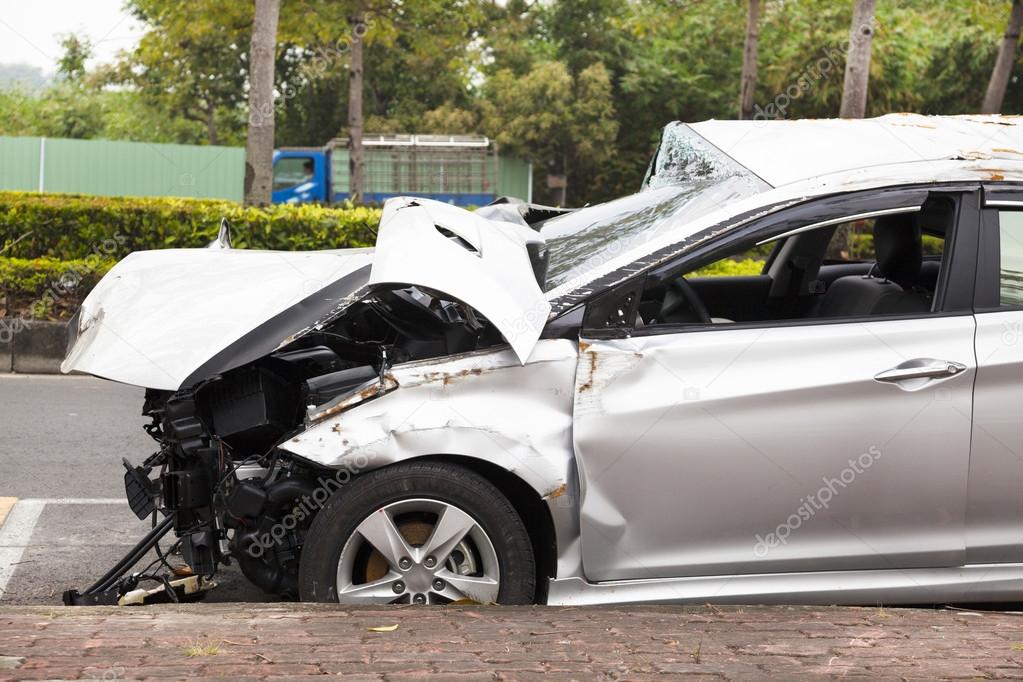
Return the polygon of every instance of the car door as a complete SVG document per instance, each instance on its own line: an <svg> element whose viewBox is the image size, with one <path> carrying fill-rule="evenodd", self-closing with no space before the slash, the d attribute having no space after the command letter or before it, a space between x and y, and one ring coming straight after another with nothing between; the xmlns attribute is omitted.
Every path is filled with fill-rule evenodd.
<svg viewBox="0 0 1023 682"><path fill-rule="evenodd" d="M1023 562L1023 447L1023 259L1023 188L1001 184L985 187L977 279L976 302L978 372L976 381L972 449L969 478L967 520L968 563Z"/></svg>
<svg viewBox="0 0 1023 682"><path fill-rule="evenodd" d="M583 328L575 400L574 437L581 487L581 544L585 576L592 581L799 571L957 566L965 562L964 525L971 431L975 324L972 314L972 275L976 254L977 195L955 194L959 212L953 239L946 239L946 264L936 313L848 319L815 319L716 325L655 325L642 328L606 328L600 313ZM626 321L639 294L626 283L620 300L600 303ZM793 222L784 213L761 224L766 233ZM812 206L799 208L807 224L815 220ZM844 208L832 199L827 206L830 216ZM862 203L847 206L847 216L862 211Z"/></svg>

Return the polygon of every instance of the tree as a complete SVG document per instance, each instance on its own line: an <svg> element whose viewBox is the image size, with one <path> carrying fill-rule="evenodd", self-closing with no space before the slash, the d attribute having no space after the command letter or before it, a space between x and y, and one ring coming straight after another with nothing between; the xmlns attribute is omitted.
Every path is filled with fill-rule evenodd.
<svg viewBox="0 0 1023 682"><path fill-rule="evenodd" d="M66 80L72 82L80 82L86 74L86 62L92 55L92 46L87 38L81 38L74 34L68 34L63 37L60 42L63 52L58 61L58 73Z"/></svg>
<svg viewBox="0 0 1023 682"><path fill-rule="evenodd" d="M352 203L361 203L364 193L363 115L363 37L366 33L365 14L357 11L350 20L351 30L351 50L348 118L349 136L349 195Z"/></svg>
<svg viewBox="0 0 1023 682"><path fill-rule="evenodd" d="M1015 59L1016 47L1019 41L1023 19L1023 0L1013 0L1010 16L989 81L981 109L981 113L988 114L995 114L1001 111L1003 102Z"/></svg>
<svg viewBox="0 0 1023 682"><path fill-rule="evenodd" d="M567 190L572 187L572 177L577 168L591 166L613 155L615 139L618 131L609 73L601 63L590 64L574 80L567 66L560 62L544 62L537 65L521 78L508 69L497 73L485 85L485 100L482 104L484 129L507 154L534 161L538 173L564 176ZM559 198L564 202L566 192L562 191Z"/></svg>
<svg viewBox="0 0 1023 682"><path fill-rule="evenodd" d="M759 21L760 0L748 0L748 10L741 76L739 119L752 119L757 76L758 27Z"/></svg>
<svg viewBox="0 0 1023 682"><path fill-rule="evenodd" d="M248 72L248 51L253 18L253 6L246 2L225 3L221 0L194 0L184 3L173 0L130 0L127 6L134 16L147 25L147 30L130 56L120 64L118 77L122 84L135 87L150 106L203 125L208 144L238 143L243 141L245 89Z"/></svg>
<svg viewBox="0 0 1023 682"><path fill-rule="evenodd" d="M854 0L854 6L840 112L841 118L861 118L865 116L868 88L872 41L874 30L874 22L875 0Z"/></svg>
<svg viewBox="0 0 1023 682"><path fill-rule="evenodd" d="M255 13L249 53L249 107L248 130L246 142L244 189L244 202L246 206L266 205L271 202L272 182L272 164L274 144L274 71L277 28L281 0L255 0Z"/></svg>
<svg viewBox="0 0 1023 682"><path fill-rule="evenodd" d="M424 75L424 83L445 82L451 73L461 67L458 59L464 59L473 32L480 25L482 0L421 0L411 3L404 0L345 0L334 2L322 0L296 0L288 4L289 10L282 24L282 36L298 45L332 45L331 50L345 52L348 59L348 99L347 115L350 156L350 195L357 202L363 193L363 168L362 137L367 103L378 89L372 75L380 56L385 65L394 63L394 55L381 54L368 61L364 59L365 52L377 48L401 48L401 58L408 61L404 66ZM392 96L411 101L415 98L409 89L398 89ZM375 112L378 116L387 114L378 106ZM433 72L423 72L424 65L429 65ZM398 104L393 100L386 103L389 108ZM430 107L418 108L420 114Z"/></svg>

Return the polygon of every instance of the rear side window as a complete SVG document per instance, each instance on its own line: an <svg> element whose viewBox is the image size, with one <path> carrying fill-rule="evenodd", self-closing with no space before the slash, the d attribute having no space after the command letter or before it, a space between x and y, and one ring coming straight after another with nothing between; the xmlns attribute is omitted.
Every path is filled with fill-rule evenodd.
<svg viewBox="0 0 1023 682"><path fill-rule="evenodd" d="M1000 288L1000 306L1005 307L1023 307L1023 212L1002 211L999 215L1000 264L999 268Z"/></svg>

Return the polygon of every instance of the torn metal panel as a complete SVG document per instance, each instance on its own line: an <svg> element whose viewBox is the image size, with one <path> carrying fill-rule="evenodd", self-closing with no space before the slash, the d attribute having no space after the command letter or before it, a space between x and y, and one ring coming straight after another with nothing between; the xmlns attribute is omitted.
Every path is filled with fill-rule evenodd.
<svg viewBox="0 0 1023 682"><path fill-rule="evenodd" d="M521 362L525 362L541 333L550 313L550 307L538 283L527 245L544 243L542 237L528 226L500 220L491 220L445 203L423 199L401 198L386 203L381 221L369 285L410 284L441 292L476 309L495 325L512 347Z"/></svg>
<svg viewBox="0 0 1023 682"><path fill-rule="evenodd" d="M398 383L391 374L386 374L378 379L372 381L349 394L344 395L323 405L308 407L306 420L309 424L315 423L341 413L361 403L386 394L398 388Z"/></svg>
<svg viewBox="0 0 1023 682"><path fill-rule="evenodd" d="M372 459L372 468L418 456L444 454L484 457L522 476L541 495L567 483L566 464L571 456L572 389L577 361L575 343L564 340L546 340L539 342L524 367L510 349L470 353L439 360L408 363L392 367L389 376L401 388L343 412L322 415L303 432L280 445L282 449L323 466L337 468L351 463L358 454Z"/></svg>

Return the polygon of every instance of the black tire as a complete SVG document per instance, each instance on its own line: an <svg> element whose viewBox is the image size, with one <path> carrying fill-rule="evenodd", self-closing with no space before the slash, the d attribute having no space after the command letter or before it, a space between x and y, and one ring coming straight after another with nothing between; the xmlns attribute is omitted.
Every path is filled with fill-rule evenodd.
<svg viewBox="0 0 1023 682"><path fill-rule="evenodd" d="M444 462L412 462L392 466L359 476L335 492L316 516L306 537L300 560L299 587L301 600L309 602L337 602L337 569L342 549L359 524L372 513L386 505L406 499L429 498L457 506L476 520L490 539L497 554L500 573L500 582L497 601L501 604L533 604L536 592L536 576L535 561L529 535L520 517L500 490L480 475L462 467Z"/></svg>

